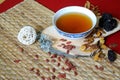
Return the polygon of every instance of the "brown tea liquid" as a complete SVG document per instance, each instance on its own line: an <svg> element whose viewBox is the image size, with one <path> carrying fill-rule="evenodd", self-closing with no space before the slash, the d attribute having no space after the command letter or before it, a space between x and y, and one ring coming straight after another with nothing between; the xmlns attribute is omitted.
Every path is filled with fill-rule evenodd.
<svg viewBox="0 0 120 80"><path fill-rule="evenodd" d="M74 33L78 33L86 31L92 27L92 21L91 20L87 15L79 13L69 13L62 15L56 22L57 27L61 30L65 32Z"/></svg>

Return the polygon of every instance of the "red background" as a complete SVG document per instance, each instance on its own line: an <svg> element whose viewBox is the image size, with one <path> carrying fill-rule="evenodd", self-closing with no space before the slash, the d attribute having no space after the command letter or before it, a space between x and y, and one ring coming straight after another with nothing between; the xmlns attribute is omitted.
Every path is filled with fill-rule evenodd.
<svg viewBox="0 0 120 80"><path fill-rule="evenodd" d="M106 12L111 14L115 17L119 19L120 19L120 11L119 11L120 9L119 4L120 6L120 1L118 0L89 0L91 3L98 6L101 12L102 13ZM66 6L74 6L72 5L77 6L84 6L84 5L86 1L87 0L36 0L36 1L45 6L51 10L55 12L60 9ZM109 48L110 47L117 52L120 53L120 31L116 32L115 34L113 34L106 38L106 44ZM4 12L5 11L10 8L11 8L18 3L22 2L24 0L4 0L6 1L1 4L0 5L0 13ZM115 46L110 46L113 44Z"/></svg>

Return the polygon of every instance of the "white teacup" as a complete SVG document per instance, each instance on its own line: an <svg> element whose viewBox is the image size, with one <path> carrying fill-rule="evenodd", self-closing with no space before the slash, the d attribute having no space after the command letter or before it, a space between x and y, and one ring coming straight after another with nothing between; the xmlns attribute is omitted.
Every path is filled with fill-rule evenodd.
<svg viewBox="0 0 120 80"><path fill-rule="evenodd" d="M86 37L88 34L89 36L89 34L93 29L95 26L97 22L97 19L94 13L90 10L84 7L76 6L68 6L70 7L66 7L61 9L57 11L53 17L53 19L52 23L54 27L60 35L64 36L65 37L73 39L77 39ZM69 14L67 13L78 13L87 15L91 20L92 24L90 28L90 29L87 30L82 32L73 33L64 31L65 30L62 30L59 28L58 27L56 24L56 22L59 18L65 14ZM73 30L76 29L75 27ZM83 25L82 27L84 27Z"/></svg>

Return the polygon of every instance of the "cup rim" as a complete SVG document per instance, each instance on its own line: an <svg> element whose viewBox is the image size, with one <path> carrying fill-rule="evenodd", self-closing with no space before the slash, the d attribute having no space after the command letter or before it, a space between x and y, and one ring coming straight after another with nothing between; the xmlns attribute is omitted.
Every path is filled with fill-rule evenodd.
<svg viewBox="0 0 120 80"><path fill-rule="evenodd" d="M88 32L92 30L95 26L97 22L97 18L95 14L89 9L81 6L68 6L63 8L62 8L55 13L52 19L52 25L56 28L62 32L69 34L80 34ZM68 8L80 8L85 9L92 13L93 14L95 19L95 23L91 25L93 26L89 29L83 32L74 33L66 32L60 29L56 26L56 23L54 19L55 17L59 12L65 10L63 9L67 9ZM92 20L92 22L93 22L93 21Z"/></svg>

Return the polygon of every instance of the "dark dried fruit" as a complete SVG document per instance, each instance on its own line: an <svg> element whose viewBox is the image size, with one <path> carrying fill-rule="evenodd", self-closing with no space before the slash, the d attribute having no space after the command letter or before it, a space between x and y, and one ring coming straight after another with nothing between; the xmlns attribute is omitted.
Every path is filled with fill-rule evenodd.
<svg viewBox="0 0 120 80"><path fill-rule="evenodd" d="M99 20L99 27L100 27L106 30L106 31L110 31L117 27L117 20L113 18L111 14L106 13L105 12Z"/></svg>
<svg viewBox="0 0 120 80"><path fill-rule="evenodd" d="M117 27L117 21L114 19L110 19L112 20L108 20L104 22L103 27L106 31L110 31Z"/></svg>
<svg viewBox="0 0 120 80"><path fill-rule="evenodd" d="M109 19L112 19L113 18L111 14L107 13L103 13L102 16L103 20L105 21Z"/></svg>
<svg viewBox="0 0 120 80"><path fill-rule="evenodd" d="M115 52L111 50L109 50L108 53L108 60L109 58L110 62L114 62L117 58L117 56Z"/></svg>

